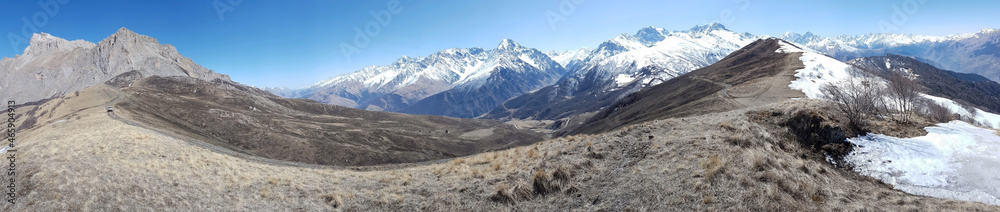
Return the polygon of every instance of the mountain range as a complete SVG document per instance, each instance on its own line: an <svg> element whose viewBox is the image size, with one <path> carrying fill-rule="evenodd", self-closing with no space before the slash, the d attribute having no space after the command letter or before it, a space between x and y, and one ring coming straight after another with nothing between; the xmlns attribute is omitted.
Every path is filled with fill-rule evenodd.
<svg viewBox="0 0 1000 212"><path fill-rule="evenodd" d="M770 37L730 31L721 24L713 23L684 30L674 31L653 27L642 28L633 34L622 34L596 46L567 51L550 51L544 52L514 44L509 40L505 40L494 50L485 50L481 48L449 49L421 58L402 57L391 65L368 67L353 73L337 76L300 90L272 89L275 93L288 97L312 99L323 102L364 109L423 114L443 115L466 118L555 120L595 112L621 98L640 89L658 84L693 70L713 64L730 53L758 39ZM943 37L895 34L871 34L860 36L840 36L828 38L812 34L787 33L778 37L803 48L825 54L841 61L862 57L892 54L908 56L929 64L963 73L976 73L993 80L1000 80L1000 55L995 53L1000 43L1000 30L986 29L976 33L952 35ZM498 62L496 54L525 62ZM516 46L518 54L512 55L502 50L504 46ZM498 64L484 66L479 64Z"/></svg>
<svg viewBox="0 0 1000 212"><path fill-rule="evenodd" d="M909 56L942 69L965 73L973 73L981 75L995 81L1000 81L1000 37L1000 29L983 29L978 32L972 33L957 34L948 36L931 36L881 33L858 36L849 36L823 37L808 33L803 34L789 33L780 36L782 39L808 47L842 61L850 60L858 57L879 56L890 54Z"/></svg>
<svg viewBox="0 0 1000 212"><path fill-rule="evenodd" d="M505 39L494 49L473 48L463 49L456 48L444 50L425 57L402 57L391 65L383 66L370 66L357 72L328 79L295 93L289 97L314 99L321 102L371 110L398 112L403 111L416 114L445 115L466 118L475 117L484 112L493 109L497 104L510 98L553 83L567 71L564 67L540 51L522 46L514 41ZM442 107L441 103L449 106Z"/></svg>

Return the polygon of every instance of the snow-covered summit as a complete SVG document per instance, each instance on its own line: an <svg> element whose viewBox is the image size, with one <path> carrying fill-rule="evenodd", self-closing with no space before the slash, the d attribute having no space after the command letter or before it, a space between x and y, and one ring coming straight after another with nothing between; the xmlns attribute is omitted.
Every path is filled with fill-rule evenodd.
<svg viewBox="0 0 1000 212"><path fill-rule="evenodd" d="M524 48L524 47L510 39L503 39L498 45L496 49L501 50L516 50Z"/></svg>
<svg viewBox="0 0 1000 212"><path fill-rule="evenodd" d="M746 33L738 33L730 31L721 24L714 23L706 25L696 26L686 30L671 31L653 27L642 28L632 35L623 34L602 43L592 51L590 55L575 62L568 62L566 67L573 71L596 71L596 73L586 73L580 72L572 73L581 77L585 75L601 76L601 79L621 81L626 78L643 78L639 81L650 86L688 72L711 64L721 59L730 53L760 38ZM640 69L652 66L658 71L654 73L640 74Z"/></svg>

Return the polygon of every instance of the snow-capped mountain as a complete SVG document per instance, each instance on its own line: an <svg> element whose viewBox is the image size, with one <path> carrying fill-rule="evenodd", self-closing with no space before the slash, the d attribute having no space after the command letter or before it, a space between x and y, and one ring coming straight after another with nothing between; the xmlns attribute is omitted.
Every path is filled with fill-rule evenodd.
<svg viewBox="0 0 1000 212"><path fill-rule="evenodd" d="M833 37L821 37L808 32L804 34L792 33L783 34L780 38L810 48L839 60L844 61L860 57L877 56L888 54L895 54L915 57L920 60L941 68L966 73L975 73L996 81L1000 81L1000 48L1000 29L984 29L976 33L959 34L947 36L931 36L881 33L858 36L850 36L844 35Z"/></svg>
<svg viewBox="0 0 1000 212"><path fill-rule="evenodd" d="M570 63L576 61L581 61L590 55L593 50L594 49L585 47L577 50L570 50L558 51L554 50L545 52L549 57L564 67L569 69Z"/></svg>
<svg viewBox="0 0 1000 212"><path fill-rule="evenodd" d="M566 72L562 66L547 55L535 49L526 47L506 38L495 49L471 48L465 49L455 48L444 50L425 57L410 57L404 56L392 64L383 66L370 66L356 72L335 77L322 81L293 95L294 97L307 98L329 103L372 110L400 111L425 98L450 90L461 93L469 92L486 87L496 87L499 81L515 83L517 87L495 92L504 95L490 95L502 101L506 99L553 83ZM459 117L474 117L479 115L472 113L459 115L444 113L452 108L429 108L420 106L421 109L406 109L412 113L424 114L453 115ZM485 103L468 100L462 100L458 102L452 102L445 107L465 107L469 105L458 105L466 101L476 107L489 107L481 110L489 110L496 106L496 103ZM454 100L459 97L448 97Z"/></svg>
<svg viewBox="0 0 1000 212"><path fill-rule="evenodd" d="M529 94L512 99L486 116L487 118L508 119L556 119L579 113L593 111L604 105L594 101L609 103L639 89L661 83L672 78L696 69L707 66L723 58L730 53L760 38L746 33L737 33L729 30L720 24L714 23L680 31L671 31L660 28L648 27L641 29L632 35L623 34L602 43L583 57L577 55L565 64L570 72L554 85ZM597 108L580 109L578 105L599 105Z"/></svg>

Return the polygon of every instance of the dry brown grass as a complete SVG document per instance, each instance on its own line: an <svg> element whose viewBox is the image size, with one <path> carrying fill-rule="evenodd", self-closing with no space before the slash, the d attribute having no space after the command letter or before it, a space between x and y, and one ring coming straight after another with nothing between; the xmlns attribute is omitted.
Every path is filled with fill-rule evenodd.
<svg viewBox="0 0 1000 212"><path fill-rule="evenodd" d="M487 211L639 210L664 211L685 210L764 211L863 210L930 210L987 211L999 208L981 204L937 199L906 194L878 182L801 155L809 153L789 138L788 131L772 123L748 121L744 111L696 117L705 123L676 119L663 120L634 125L628 131L561 138L506 150L472 155L433 163L368 167L306 167L266 164L219 153L143 128L112 120L102 110L99 97L95 95L90 98L71 99L62 105L68 108L82 108L65 113L57 109L52 119L73 118L56 124L40 118L39 123L49 123L23 133L19 149L19 197L17 205L4 204L0 211L120 210L125 211L173 210L192 211L259 211L292 210L319 211ZM724 134L740 133L754 144L747 148L728 143ZM734 132L718 128L722 122L731 122L735 129L756 129ZM773 106L780 108L803 108L798 103ZM80 91L81 98L92 94L93 90Z"/></svg>

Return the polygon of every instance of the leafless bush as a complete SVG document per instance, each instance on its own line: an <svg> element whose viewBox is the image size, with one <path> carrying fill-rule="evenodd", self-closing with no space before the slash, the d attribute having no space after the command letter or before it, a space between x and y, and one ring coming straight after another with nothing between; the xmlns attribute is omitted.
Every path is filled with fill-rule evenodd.
<svg viewBox="0 0 1000 212"><path fill-rule="evenodd" d="M950 109L929 99L921 99L920 104L924 106L925 110L923 111L925 115L932 120L936 122L945 122L950 121L956 119L955 114L950 111Z"/></svg>
<svg viewBox="0 0 1000 212"><path fill-rule="evenodd" d="M900 114L900 121L905 122L909 122L919 96L919 92L923 91L923 88L918 81L904 72L894 71L889 74L888 79L887 91L888 91L891 100L896 104L896 108Z"/></svg>
<svg viewBox="0 0 1000 212"><path fill-rule="evenodd" d="M843 81L824 85L821 89L825 97L837 103L838 109L846 115L849 121L848 126L860 134L868 132L869 119L884 117L888 112L888 108L885 100L888 93L885 85L874 75L854 69L852 71L861 76L849 78Z"/></svg>

